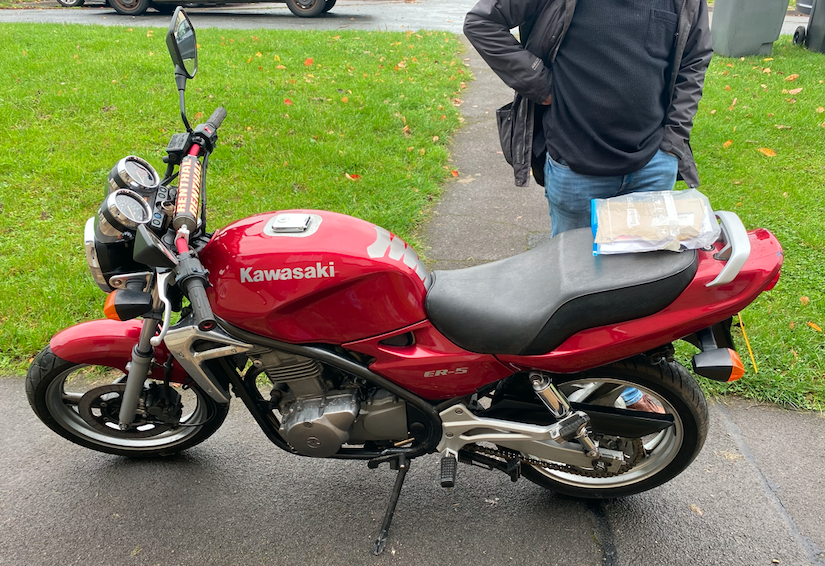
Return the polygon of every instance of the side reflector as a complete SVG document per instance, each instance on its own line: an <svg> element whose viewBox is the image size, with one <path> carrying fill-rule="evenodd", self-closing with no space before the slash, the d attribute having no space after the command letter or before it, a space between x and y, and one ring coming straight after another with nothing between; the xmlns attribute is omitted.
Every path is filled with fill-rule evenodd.
<svg viewBox="0 0 825 566"><path fill-rule="evenodd" d="M704 351L694 356L692 360L692 364L694 372L704 377L718 381L727 382L738 380L744 375L744 364L736 351L726 348L717 348L710 350Z"/></svg>

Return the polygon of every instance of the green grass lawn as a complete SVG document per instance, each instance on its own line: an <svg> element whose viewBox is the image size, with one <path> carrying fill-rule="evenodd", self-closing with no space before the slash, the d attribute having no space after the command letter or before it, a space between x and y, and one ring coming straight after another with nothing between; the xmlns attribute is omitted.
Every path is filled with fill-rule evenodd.
<svg viewBox="0 0 825 566"><path fill-rule="evenodd" d="M460 124L458 101L463 82L469 79L456 36L443 33L225 31L198 29L200 70L187 89L188 114L193 125L223 104L229 113L221 129L219 146L210 161L208 216L212 230L255 212L299 207L333 210L367 219L409 239L450 170L448 164L450 135ZM4 85L0 98L0 222L0 365L17 370L61 328L102 315L103 295L88 275L83 248L83 225L103 200L109 170L122 156L141 155L162 172L164 149L171 135L182 129L172 66L164 42L165 29L38 25L0 25L0 73Z"/></svg>

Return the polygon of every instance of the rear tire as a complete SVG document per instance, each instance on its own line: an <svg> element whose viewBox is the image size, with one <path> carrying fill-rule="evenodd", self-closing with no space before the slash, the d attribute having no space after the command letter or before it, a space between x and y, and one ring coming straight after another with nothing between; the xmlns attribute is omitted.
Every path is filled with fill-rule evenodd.
<svg viewBox="0 0 825 566"><path fill-rule="evenodd" d="M86 414L94 412L97 420L90 423L88 417L84 417L83 392L96 388L105 391L97 381L102 381L104 373L121 372L100 366L89 366L61 359L47 346L34 360L27 373L26 390L29 403L41 421L58 434L81 446L106 453L136 457L170 456L203 442L219 428L227 416L229 404L218 404L194 384L187 389L175 388L185 396L180 422L184 427L150 423L121 432L111 416L117 412L110 406L108 415L102 414L102 401L120 402L116 392L102 393ZM108 388L117 390L117 385ZM110 378L104 383L112 383ZM91 372L83 368L92 368Z"/></svg>
<svg viewBox="0 0 825 566"><path fill-rule="evenodd" d="M295 15L299 17L316 17L324 13L326 6L326 0L286 0L287 7Z"/></svg>
<svg viewBox="0 0 825 566"><path fill-rule="evenodd" d="M587 477L533 466L522 466L523 475L531 481L548 489L571 496L592 499L605 499L627 496L649 490L666 482L678 475L695 459L704 444L708 428L708 416L705 398L697 382L685 368L675 362L652 365L632 360L627 360L578 374L554 376L553 382L571 401L623 407L622 399L610 399L614 395L619 395L627 387L636 387L674 416L674 425L657 434L642 438L646 453L635 466L621 474L604 478ZM599 387L601 398L588 398L588 385L599 382L607 387ZM613 394L604 396L604 390L612 387Z"/></svg>
<svg viewBox="0 0 825 566"><path fill-rule="evenodd" d="M109 5L122 15L129 15L134 16L141 15L146 12L150 4L150 0L109 0Z"/></svg>

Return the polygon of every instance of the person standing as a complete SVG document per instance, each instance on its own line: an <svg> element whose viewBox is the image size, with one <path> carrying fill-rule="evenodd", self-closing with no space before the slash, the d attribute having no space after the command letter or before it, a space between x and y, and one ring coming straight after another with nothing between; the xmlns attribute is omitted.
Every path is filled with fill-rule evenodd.
<svg viewBox="0 0 825 566"><path fill-rule="evenodd" d="M491 68L515 93L504 135L517 186L527 186L531 167L536 180L544 186L550 209L552 235L591 225L591 198L608 198L633 192L671 190L679 177L692 189L700 184L689 141L712 52L707 0L480 0L465 17L464 34ZM629 387L621 394L626 406L636 410L664 412L637 389ZM519 27L519 40L509 30Z"/></svg>
<svg viewBox="0 0 825 566"><path fill-rule="evenodd" d="M712 52L706 0L480 0L465 17L464 34L495 73L516 92L512 110L512 158L517 186L527 186L531 166L538 181L545 186L554 235L570 229L590 226L590 198L606 198L635 191L672 189L678 175L692 189L700 184L689 142L690 134ZM509 30L519 27L520 42Z"/></svg>

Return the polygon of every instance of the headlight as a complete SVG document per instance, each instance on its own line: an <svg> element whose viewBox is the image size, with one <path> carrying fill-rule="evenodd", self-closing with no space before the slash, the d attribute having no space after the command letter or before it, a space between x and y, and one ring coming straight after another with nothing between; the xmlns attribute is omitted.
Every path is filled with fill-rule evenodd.
<svg viewBox="0 0 825 566"><path fill-rule="evenodd" d="M146 200L134 191L127 189L117 189L108 195L101 205L98 214L98 229L102 235L112 238L120 238L124 232L136 230L138 225L147 223L151 218L151 210Z"/></svg>
<svg viewBox="0 0 825 566"><path fill-rule="evenodd" d="M95 238L95 218L90 216L85 225L84 232L84 236L87 264L95 282L103 291L108 292L111 290L101 269L97 254Z"/></svg>

